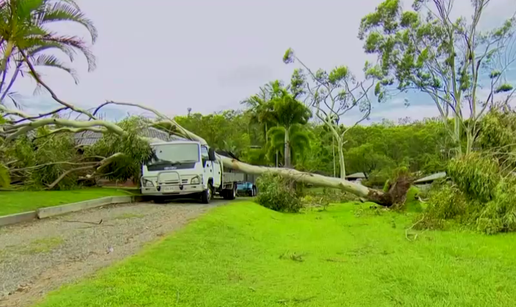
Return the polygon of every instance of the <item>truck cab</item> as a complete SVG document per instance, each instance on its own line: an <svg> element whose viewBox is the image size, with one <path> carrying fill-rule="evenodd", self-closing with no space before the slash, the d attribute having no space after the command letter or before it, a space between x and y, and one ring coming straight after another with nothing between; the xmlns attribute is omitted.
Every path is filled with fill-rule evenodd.
<svg viewBox="0 0 516 307"><path fill-rule="evenodd" d="M228 181L229 178L223 174L223 164L218 160L214 150L198 142L185 140L179 141L156 143L151 144L152 152L151 158L142 164L141 191L142 195L152 197L156 202L165 198L177 197L198 198L204 203L209 203L216 193L227 199L234 199L236 196L236 181Z"/></svg>

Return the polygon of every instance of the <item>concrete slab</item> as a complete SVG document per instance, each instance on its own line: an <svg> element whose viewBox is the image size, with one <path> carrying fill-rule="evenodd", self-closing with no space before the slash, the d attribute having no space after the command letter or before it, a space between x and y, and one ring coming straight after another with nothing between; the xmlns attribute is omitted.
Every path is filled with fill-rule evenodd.
<svg viewBox="0 0 516 307"><path fill-rule="evenodd" d="M102 198L90 200L69 204L58 206L51 207L41 208L37 210L37 215L40 219L68 213L73 212L95 208L102 206L108 205L112 203L113 197L106 197Z"/></svg>
<svg viewBox="0 0 516 307"><path fill-rule="evenodd" d="M37 218L37 212L35 211L28 211L30 212L26 212L15 214L0 217L0 227L14 224L24 222L28 222L33 220Z"/></svg>
<svg viewBox="0 0 516 307"><path fill-rule="evenodd" d="M113 196L111 201L111 205L112 204L129 203L134 202L134 197L130 196Z"/></svg>

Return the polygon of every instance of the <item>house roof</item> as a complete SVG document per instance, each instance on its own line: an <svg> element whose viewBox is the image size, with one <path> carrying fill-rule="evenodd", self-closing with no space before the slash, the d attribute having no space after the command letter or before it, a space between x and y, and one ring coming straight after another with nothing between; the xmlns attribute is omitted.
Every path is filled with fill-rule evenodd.
<svg viewBox="0 0 516 307"><path fill-rule="evenodd" d="M419 179L413 182L416 184L421 183L429 183L434 181L438 179L445 178L446 176L446 172L439 172Z"/></svg>
<svg viewBox="0 0 516 307"><path fill-rule="evenodd" d="M346 176L347 179L363 179L367 178L365 174L363 172L360 172L352 174Z"/></svg>
<svg viewBox="0 0 516 307"><path fill-rule="evenodd" d="M74 134L74 138L77 145L86 146L93 145L102 138L103 134L99 132L89 131L85 131ZM140 135L144 137L158 139L167 142L177 140L181 140L183 139L176 136L170 135L166 132L152 127L148 127L141 130Z"/></svg>

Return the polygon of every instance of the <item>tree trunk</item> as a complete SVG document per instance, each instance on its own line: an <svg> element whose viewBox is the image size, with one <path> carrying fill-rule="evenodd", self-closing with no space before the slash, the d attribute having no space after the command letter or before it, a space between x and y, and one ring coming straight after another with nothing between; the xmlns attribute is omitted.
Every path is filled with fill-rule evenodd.
<svg viewBox="0 0 516 307"><path fill-rule="evenodd" d="M284 147L285 159L285 163L284 167L287 168L291 168L291 151L289 133L289 129L285 128L285 142Z"/></svg>
<svg viewBox="0 0 516 307"><path fill-rule="evenodd" d="M341 138L338 138L337 140L338 152L339 156L340 174L340 178L344 180L346 177L346 172L344 155L343 148L343 143Z"/></svg>
<svg viewBox="0 0 516 307"><path fill-rule="evenodd" d="M333 163L333 177L336 177L336 169L335 152L335 138L332 134L332 147Z"/></svg>
<svg viewBox="0 0 516 307"><path fill-rule="evenodd" d="M473 149L473 135L471 132L470 128L467 128L466 131L466 151L465 153L466 155L471 153Z"/></svg>
<svg viewBox="0 0 516 307"><path fill-rule="evenodd" d="M460 114L460 107L458 104L456 107L456 111L454 125L454 135L456 143L457 149L457 153L459 156L462 155L461 136L461 120L459 115L458 114Z"/></svg>
<svg viewBox="0 0 516 307"><path fill-rule="evenodd" d="M224 156L219 156L219 158L225 168L239 170L246 174L261 175L269 172L292 179L297 182L302 182L307 184L311 184L315 186L326 187L339 189L383 206L389 207L399 203L403 203L407 192L410 186L410 182L405 178L394 183L390 188L388 193L383 193L382 191L371 189L362 185L337 178L328 177L311 173L302 172L292 169L266 167L250 165Z"/></svg>

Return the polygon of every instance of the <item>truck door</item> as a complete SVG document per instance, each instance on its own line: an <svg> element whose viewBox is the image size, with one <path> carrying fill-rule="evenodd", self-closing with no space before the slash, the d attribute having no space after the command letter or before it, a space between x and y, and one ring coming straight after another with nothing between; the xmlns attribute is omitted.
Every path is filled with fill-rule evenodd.
<svg viewBox="0 0 516 307"><path fill-rule="evenodd" d="M220 161L216 160L217 161L213 161L212 165L214 174L214 186L218 188L219 187L221 186L222 182L222 175Z"/></svg>
<svg viewBox="0 0 516 307"><path fill-rule="evenodd" d="M206 182L209 178L213 178L215 180L216 175L215 173L214 175L213 165L212 161L209 160L209 156L207 147L203 145L201 147L201 158L203 163L204 169L204 174ZM214 180L214 182L213 186L216 187L215 182Z"/></svg>

